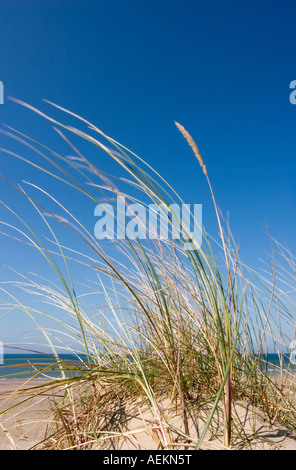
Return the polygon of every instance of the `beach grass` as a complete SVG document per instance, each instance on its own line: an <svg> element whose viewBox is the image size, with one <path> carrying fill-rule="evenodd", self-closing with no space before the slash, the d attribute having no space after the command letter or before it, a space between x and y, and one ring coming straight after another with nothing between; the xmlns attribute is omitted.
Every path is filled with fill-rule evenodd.
<svg viewBox="0 0 296 470"><path fill-rule="evenodd" d="M18 283L18 287L52 308L50 314L29 303L24 303L6 286L1 288L3 296L2 307L5 311L21 310L36 324L52 354L52 363L32 369L31 377L21 389L14 391L15 402L2 412L3 416L37 396L50 395L51 420L41 441L32 447L40 449L70 449L153 448L157 449L252 448L241 419L241 411L252 409L252 416L273 426L277 423L293 432L296 426L294 365L283 360L295 335L295 257L269 234L271 253L262 272L255 272L242 261L228 226L221 215L210 180L210 174L193 138L180 123L175 124L190 146L201 167L201 178L206 178L217 221L217 236L213 238L203 227L203 242L200 249L185 250L183 240L165 239L118 239L99 241L83 221L46 189L34 183L18 185L6 181L33 206L44 228L38 231L5 201L0 202L15 219L15 224L2 221L2 233L38 251L42 260L51 268L56 281L24 275ZM166 206L185 203L164 178L139 157L89 122L69 111L51 103L62 115L77 119L80 127L69 126L23 102L16 101L54 125L58 138L68 145L75 157L65 157L32 137L10 128L0 130L36 156L38 160L30 159L2 147L1 153L21 160L64 186L66 191L95 205L105 201L114 206L116 197L124 196L129 203L156 204ZM118 173L112 175L103 172L73 144L80 140L118 165ZM72 273L74 263L88 270L93 281L80 280L90 293L100 299L97 307L91 307L78 292L80 288ZM279 362L276 379L270 375L266 358L270 348L278 354ZM77 360L65 361L59 351L76 354ZM76 239L80 248L70 246L67 238ZM58 377L49 374L53 366L61 371ZM49 321L54 325L51 329L43 325ZM44 238L41 230L45 230L50 240ZM38 384L37 377L45 378Z"/></svg>

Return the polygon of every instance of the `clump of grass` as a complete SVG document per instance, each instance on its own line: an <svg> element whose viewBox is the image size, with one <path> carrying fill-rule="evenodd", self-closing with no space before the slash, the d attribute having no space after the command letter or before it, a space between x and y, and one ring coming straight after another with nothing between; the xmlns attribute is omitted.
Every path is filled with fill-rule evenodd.
<svg viewBox="0 0 296 470"><path fill-rule="evenodd" d="M30 397L59 389L59 396L52 399L52 423L38 448L75 449L135 447L145 448L147 438L150 448L166 449L187 448L211 448L210 440L216 438L219 448L227 448L239 441L243 447L249 445L236 412L237 406L255 407L255 413L268 420L271 425L278 421L290 429L295 429L294 387L289 370L281 367L281 383L272 380L262 365L262 356L268 343L272 343L282 358L288 339L280 325L286 321L293 325L293 299L282 289L288 275L285 269L278 288L275 252L269 265L271 276L252 273L254 281L246 277L247 268L242 264L230 234L225 231L206 167L194 140L184 127L175 123L195 154L207 180L216 213L219 238L214 242L203 228L203 244L200 250L185 251L181 240L117 240L100 243L78 217L46 190L33 183L27 183L40 197L34 196L20 186L13 186L34 207L50 237L49 243L44 242L39 233L6 203L1 203L16 219L16 225L1 222L10 236L36 249L58 279L59 284L25 276L17 286L51 306L51 315L20 301L8 290L1 288L6 297L2 304L7 310L20 309L36 323L52 351L54 367L60 371L60 376L50 375L50 368L32 369L32 377L46 376L48 382L37 385L29 379L26 390ZM54 106L89 127L87 132L62 123L25 104L20 103L53 123L58 134L76 155L70 159L30 137L12 129L1 131L37 155L44 165L2 148L2 152L21 160L65 185L65 189L76 192L77 196L98 204L104 198L114 205L114 197L123 195L132 202L163 204L166 208L173 203L182 204L182 199L164 179L144 161L92 124L67 110ZM87 142L99 152L103 151L120 169L120 175L106 175L91 161L84 157L71 140L71 136ZM88 291L105 302L93 309L78 294L79 283L73 279L70 266L74 263L87 268L95 280L81 282ZM70 341L74 344L77 361L65 362L58 352L58 347ZM54 224L79 241L79 250L70 246L59 236ZM51 330L43 326L42 318L53 321L57 325ZM282 251L283 259L293 266L294 258ZM21 401L24 390L18 392Z"/></svg>

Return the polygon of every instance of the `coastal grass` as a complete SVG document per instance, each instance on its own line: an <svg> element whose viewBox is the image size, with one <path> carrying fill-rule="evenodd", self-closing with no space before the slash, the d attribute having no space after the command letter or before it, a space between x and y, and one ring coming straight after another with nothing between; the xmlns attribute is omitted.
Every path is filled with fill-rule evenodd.
<svg viewBox="0 0 296 470"><path fill-rule="evenodd" d="M254 414L272 425L278 423L293 431L296 425L295 388L292 363L285 360L290 342L295 336L295 257L284 247L270 236L271 254L262 273L255 273L241 261L229 228L221 216L211 184L208 170L192 137L181 124L175 124L192 149L207 181L217 220L217 241L203 229L203 243L200 249L184 250L184 240L136 239L98 241L81 219L44 188L35 183L23 182L21 186L2 178L29 202L39 217L44 229L36 229L5 201L0 202L15 219L15 224L2 220L3 234L38 251L42 259L52 270L56 281L23 274L15 285L41 304L20 301L6 285L0 288L3 294L2 307L7 315L20 310L34 322L51 351L51 360L32 364L32 377L26 380L25 387L12 392L17 402L3 410L3 416L35 397L50 394L50 423L42 440L33 447L41 449L74 449L147 448L163 449L202 448L249 448L250 444L237 410L252 408ZM86 120L52 103L55 109L79 121L84 130L63 123L25 103L16 101L52 123L57 133L74 153L74 157L65 157L31 137L11 128L0 130L4 135L15 140L39 159L38 163L6 148L0 149L2 153L25 162L65 187L65 191L96 204L106 201L115 207L115 198L122 195L130 202L153 203L168 208L172 203L183 204L183 200L164 178L139 157ZM105 174L71 142L78 138L114 162L119 167L119 174ZM270 348L278 353L280 360L276 380L269 374L266 356ZM75 281L72 272L73 264L89 270L89 280ZM90 294L100 299L94 308L79 293L81 286ZM76 360L64 360L61 351L76 355ZM66 235L78 241L79 248L70 246ZM39 377L46 379L42 383L34 380ZM5 378L5 365L0 376ZM42 310L42 303L51 309ZM51 238L44 238L42 230Z"/></svg>

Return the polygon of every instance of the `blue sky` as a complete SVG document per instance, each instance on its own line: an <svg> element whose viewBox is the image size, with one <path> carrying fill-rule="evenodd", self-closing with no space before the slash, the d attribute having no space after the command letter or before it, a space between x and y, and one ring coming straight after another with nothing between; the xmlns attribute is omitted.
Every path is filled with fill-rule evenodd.
<svg viewBox="0 0 296 470"><path fill-rule="evenodd" d="M225 215L229 213L231 227L246 263L258 267L268 243L265 228L267 222L275 238L295 249L296 117L296 106L289 102L289 83L296 78L295 41L295 21L296 5L294 1L255 0L157 0L84 0L76 1L48 0L0 1L0 77L5 89L5 104L0 106L1 122L14 127L54 146L58 140L41 119L7 99L9 94L46 111L52 111L41 99L47 99L66 107L95 123L111 136L133 150L158 170L183 197L186 202L203 204L203 221L209 232L215 236L217 231L209 192L201 170L189 148L174 126L174 120L183 124L196 140L206 164L219 206ZM5 239L1 243L1 265L9 264L24 272L33 264L31 253ZM1 172L15 183L34 176L29 167L1 154ZM30 218L30 212L7 185L1 182L1 199L7 200L25 216ZM4 339L9 340L26 327L21 320L17 327L6 319ZM0 146L14 150L16 144L0 134ZM1 280L11 279L6 269L1 267ZM1 209L1 220L7 213Z"/></svg>

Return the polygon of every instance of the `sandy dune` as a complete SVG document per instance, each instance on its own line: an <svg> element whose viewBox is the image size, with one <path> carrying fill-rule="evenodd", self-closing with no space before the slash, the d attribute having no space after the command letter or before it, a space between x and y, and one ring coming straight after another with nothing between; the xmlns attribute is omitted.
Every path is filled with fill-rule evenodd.
<svg viewBox="0 0 296 470"><path fill-rule="evenodd" d="M31 448L35 444L42 440L45 431L51 420L48 410L51 392L44 396L32 398L0 417L0 449L23 450ZM234 409L236 419L249 443L251 449L296 450L296 434L280 426L275 425L272 429L263 421L259 419L254 410L245 408L243 404L237 404ZM115 440L116 448L127 449L155 449L156 438L159 431L148 411L144 411L143 413L133 417L129 423L123 439ZM6 399L12 390L16 390L22 386L22 381L18 380L8 381L0 381L0 412L15 404L19 397ZM223 449L222 441L206 437L203 448L208 449ZM191 419L190 424L190 432L191 436L197 436L196 425ZM179 417L171 415L170 424L179 427ZM240 441L233 444L235 449L240 449Z"/></svg>

